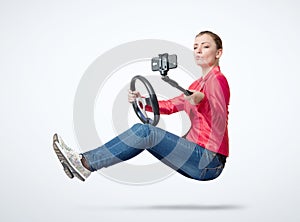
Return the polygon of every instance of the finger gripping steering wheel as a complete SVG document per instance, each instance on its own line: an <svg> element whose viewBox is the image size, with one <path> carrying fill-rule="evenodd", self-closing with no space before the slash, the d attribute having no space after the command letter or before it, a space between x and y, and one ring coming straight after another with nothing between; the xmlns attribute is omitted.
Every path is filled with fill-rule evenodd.
<svg viewBox="0 0 300 222"><path fill-rule="evenodd" d="M160 116L158 101L156 95L152 86L148 80L145 77L138 75L132 78L130 85L130 90L135 92L136 88L135 86L136 80L140 80L144 85L148 91L149 97L145 98L137 98L133 103L133 108L136 114L143 123L150 124L154 126L158 124ZM146 105L150 105L154 114L154 119L149 118L145 110Z"/></svg>

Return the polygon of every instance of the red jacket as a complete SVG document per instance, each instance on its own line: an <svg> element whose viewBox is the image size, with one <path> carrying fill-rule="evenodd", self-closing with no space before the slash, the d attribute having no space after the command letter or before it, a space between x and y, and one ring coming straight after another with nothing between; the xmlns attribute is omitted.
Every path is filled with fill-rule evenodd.
<svg viewBox="0 0 300 222"><path fill-rule="evenodd" d="M219 66L215 66L203 79L202 77L191 84L189 88L191 90L199 91L204 93L204 97L198 105L191 105L189 101L185 100L183 94L170 100L159 101L159 109L161 114L171 114L180 111L185 111L188 115L191 121L191 127L186 136L187 139L211 151L227 156L229 155L228 128L228 108L230 96L230 91L228 83L225 77L221 72ZM149 111L152 109L147 106L147 110Z"/></svg>

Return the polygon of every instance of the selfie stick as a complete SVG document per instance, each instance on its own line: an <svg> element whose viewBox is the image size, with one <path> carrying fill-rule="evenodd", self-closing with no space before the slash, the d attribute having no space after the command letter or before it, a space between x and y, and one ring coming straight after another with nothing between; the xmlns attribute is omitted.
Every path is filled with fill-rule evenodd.
<svg viewBox="0 0 300 222"><path fill-rule="evenodd" d="M178 89L183 92L186 96L192 95L194 93L190 91L185 89L180 86L179 85L177 82L171 79L166 75L162 77L162 81L163 80L168 83L172 86Z"/></svg>
<svg viewBox="0 0 300 222"><path fill-rule="evenodd" d="M169 69L172 69L177 67L177 56L175 55L170 55L167 53L163 53L165 54L159 54L159 57L156 57L152 58L152 63L151 61L152 67L152 71L159 71L162 77L162 81L163 80L168 83L172 86L178 89L183 92L186 96L192 95L194 93L190 91L183 88L175 81L171 79L167 76Z"/></svg>

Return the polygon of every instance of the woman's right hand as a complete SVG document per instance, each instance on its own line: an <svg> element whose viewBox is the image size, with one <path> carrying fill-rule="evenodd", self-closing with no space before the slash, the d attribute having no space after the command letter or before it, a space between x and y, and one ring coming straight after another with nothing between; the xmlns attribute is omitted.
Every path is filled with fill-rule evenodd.
<svg viewBox="0 0 300 222"><path fill-rule="evenodd" d="M128 101L129 103L133 103L136 99L136 98L140 98L141 96L141 95L138 91L134 91L128 90Z"/></svg>

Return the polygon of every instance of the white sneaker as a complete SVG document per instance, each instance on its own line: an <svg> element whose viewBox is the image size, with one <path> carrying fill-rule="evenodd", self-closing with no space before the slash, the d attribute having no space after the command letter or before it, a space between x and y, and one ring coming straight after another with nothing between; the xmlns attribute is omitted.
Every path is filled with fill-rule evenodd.
<svg viewBox="0 0 300 222"><path fill-rule="evenodd" d="M75 175L78 179L84 181L90 176L91 172L82 165L81 160L82 156L73 150L65 144L61 137L56 134L54 134L53 139L53 147L56 154L59 160L64 168L64 172L66 173L68 177L72 179Z"/></svg>

